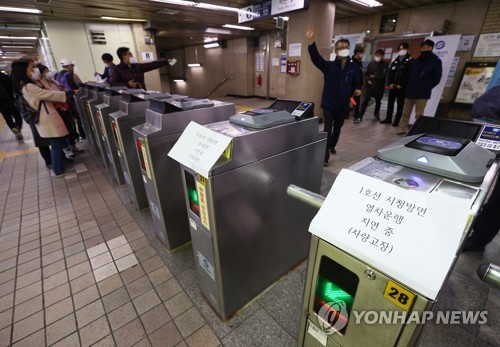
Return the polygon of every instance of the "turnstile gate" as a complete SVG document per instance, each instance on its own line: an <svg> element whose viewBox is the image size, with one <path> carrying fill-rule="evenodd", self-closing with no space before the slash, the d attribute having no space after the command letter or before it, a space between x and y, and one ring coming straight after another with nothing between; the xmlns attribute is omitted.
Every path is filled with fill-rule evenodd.
<svg viewBox="0 0 500 347"><path fill-rule="evenodd" d="M129 90L122 91L122 98L119 104L119 111L114 112L109 114L109 118L114 140L116 144L117 152L119 158L126 184L129 190L131 199L137 209L142 210L149 206L145 190L144 183L140 168L139 159L137 155L136 147L132 130L134 126L144 123L145 119L145 112L149 105L150 99L163 99L168 98L170 94L154 92L145 92L141 94L134 94Z"/></svg>
<svg viewBox="0 0 500 347"><path fill-rule="evenodd" d="M172 250L190 241L190 236L188 219L182 217L187 215L179 163L166 155L176 142L188 124L193 121L199 124L206 124L226 120L236 113L234 104L216 101L188 99L175 102L171 98L167 100L151 100L150 105L146 112L146 123L133 128L142 173L156 234L168 250ZM184 99L180 96L172 96L177 99Z"/></svg>

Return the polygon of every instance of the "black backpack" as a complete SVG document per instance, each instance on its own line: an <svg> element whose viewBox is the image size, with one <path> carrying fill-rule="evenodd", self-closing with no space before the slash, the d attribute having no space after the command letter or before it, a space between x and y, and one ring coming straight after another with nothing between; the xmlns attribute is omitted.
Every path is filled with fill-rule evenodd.
<svg viewBox="0 0 500 347"><path fill-rule="evenodd" d="M39 122L40 112L42 105L43 104L47 113L48 113L47 107L44 100L40 101L39 105L37 110L34 110L26 101L23 96L21 92L14 92L14 105L21 115L25 122L29 125L34 125Z"/></svg>

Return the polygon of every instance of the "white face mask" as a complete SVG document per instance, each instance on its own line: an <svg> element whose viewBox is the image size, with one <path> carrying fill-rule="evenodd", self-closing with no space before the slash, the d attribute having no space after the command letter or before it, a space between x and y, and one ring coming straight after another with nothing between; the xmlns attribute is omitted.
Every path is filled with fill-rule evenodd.
<svg viewBox="0 0 500 347"><path fill-rule="evenodd" d="M381 61L381 57L374 57L374 61L376 62L380 62Z"/></svg>
<svg viewBox="0 0 500 347"><path fill-rule="evenodd" d="M78 67L76 66L74 66L73 71L74 73L78 72Z"/></svg>
<svg viewBox="0 0 500 347"><path fill-rule="evenodd" d="M407 50L403 49L404 50L400 50L398 53L399 56L405 56L407 54Z"/></svg>
<svg viewBox="0 0 500 347"><path fill-rule="evenodd" d="M46 80L53 80L54 76L54 72L50 71L47 72L47 73L43 75L43 78Z"/></svg>
<svg viewBox="0 0 500 347"><path fill-rule="evenodd" d="M338 56L343 57L347 57L349 54L349 49L343 49L338 52Z"/></svg>
<svg viewBox="0 0 500 347"><path fill-rule="evenodd" d="M137 63L137 60L135 56L132 56L130 59L130 63Z"/></svg>
<svg viewBox="0 0 500 347"><path fill-rule="evenodd" d="M40 72L38 68L35 68L32 73L31 78L33 80L39 80L40 78Z"/></svg>

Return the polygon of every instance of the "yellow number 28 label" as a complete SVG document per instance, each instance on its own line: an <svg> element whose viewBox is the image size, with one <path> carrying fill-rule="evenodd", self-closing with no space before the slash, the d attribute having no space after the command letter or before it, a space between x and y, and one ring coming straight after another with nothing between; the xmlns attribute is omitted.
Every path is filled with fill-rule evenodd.
<svg viewBox="0 0 500 347"><path fill-rule="evenodd" d="M411 307L416 296L411 292L402 287L394 282L389 280L384 293L384 297L399 307L406 311L408 311Z"/></svg>

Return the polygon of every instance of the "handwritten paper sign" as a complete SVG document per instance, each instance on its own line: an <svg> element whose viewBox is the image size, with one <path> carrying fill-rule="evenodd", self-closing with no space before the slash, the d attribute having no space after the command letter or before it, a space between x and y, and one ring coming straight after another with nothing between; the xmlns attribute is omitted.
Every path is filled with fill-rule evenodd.
<svg viewBox="0 0 500 347"><path fill-rule="evenodd" d="M312 233L381 271L407 286L431 299L436 298L451 266L467 223L470 200L404 189L383 181L349 170L342 170L336 180L322 207L311 223L310 229Z"/></svg>
<svg viewBox="0 0 500 347"><path fill-rule="evenodd" d="M209 177L209 172L212 167L217 161L230 143L232 138L213 131L203 126L191 121L186 128L179 139L168 154L168 156L199 173L205 177Z"/></svg>

